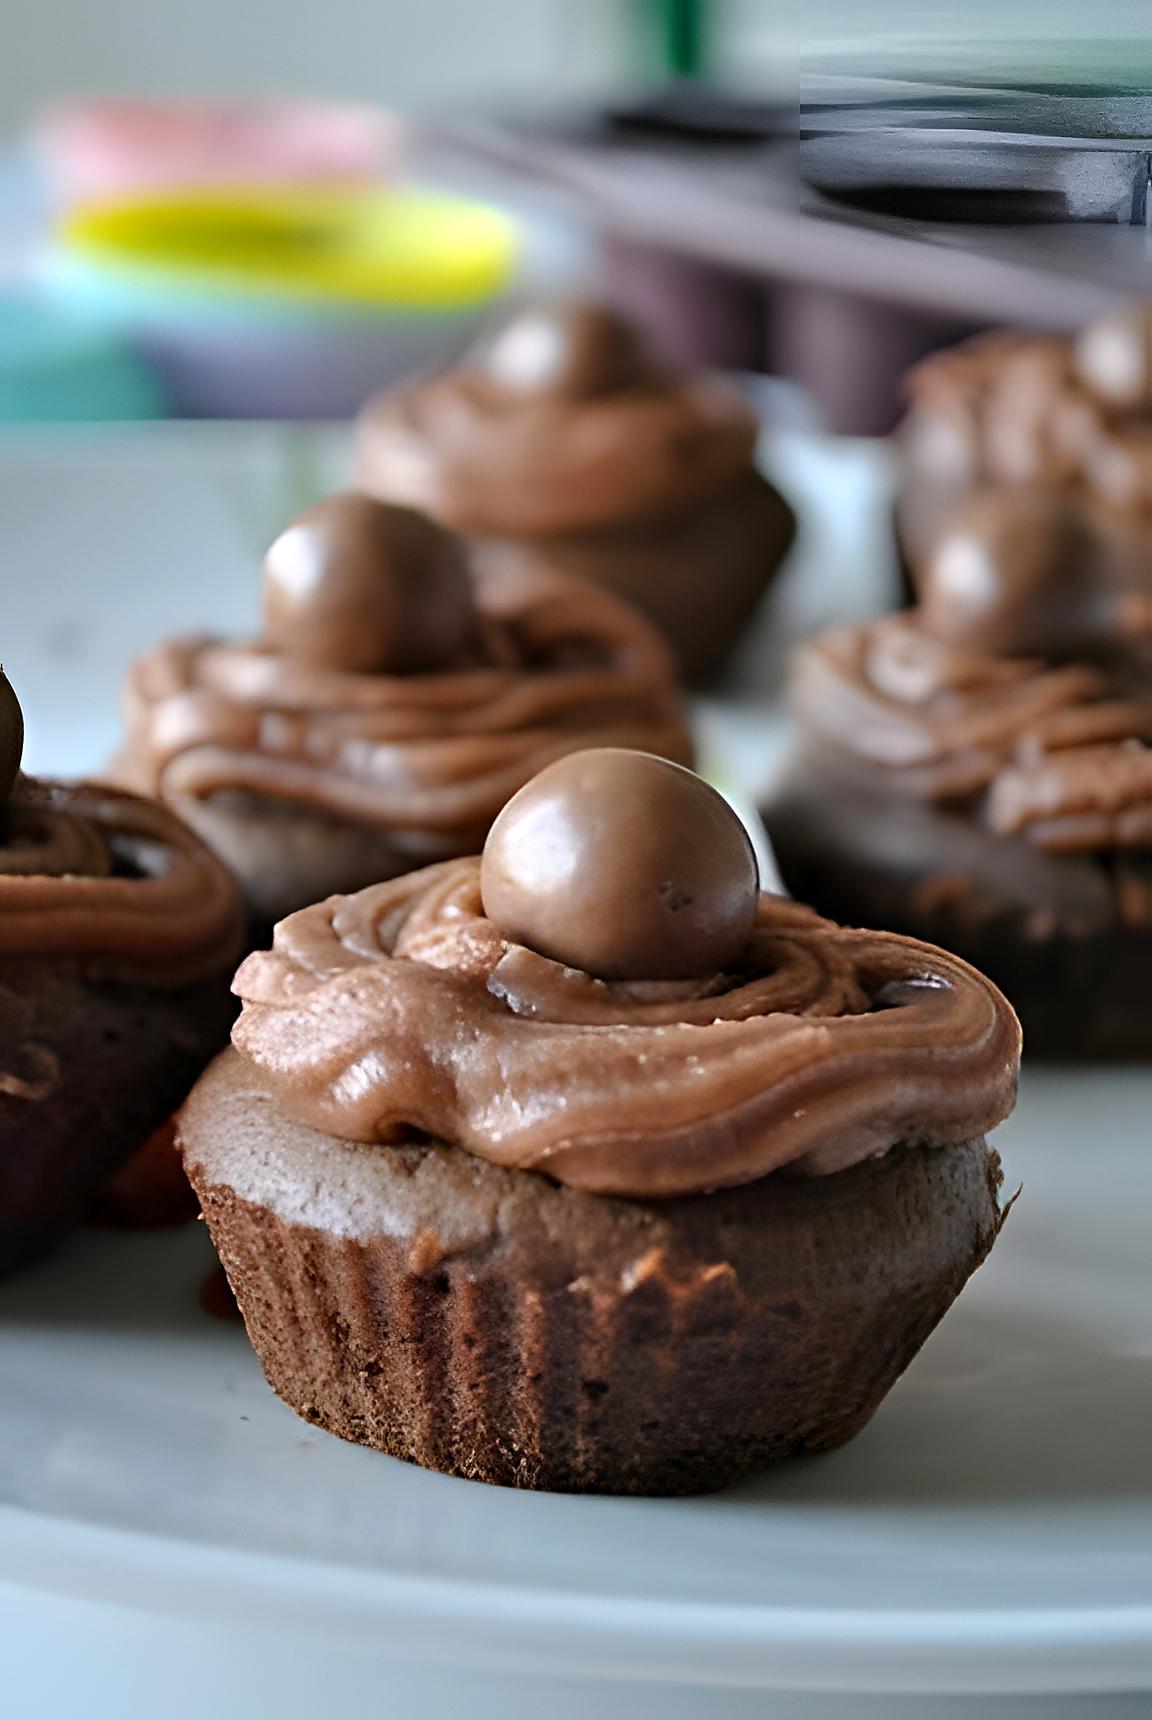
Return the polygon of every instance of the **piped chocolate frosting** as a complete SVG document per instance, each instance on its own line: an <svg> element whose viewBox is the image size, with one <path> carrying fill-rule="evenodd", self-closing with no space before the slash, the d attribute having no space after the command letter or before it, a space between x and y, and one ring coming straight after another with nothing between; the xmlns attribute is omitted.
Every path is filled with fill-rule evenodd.
<svg viewBox="0 0 1152 1720"><path fill-rule="evenodd" d="M1020 1034L1014 1016L995 988L959 959L906 938L840 929L798 905L764 893L745 949L728 969L689 981L610 982L560 964L503 937L482 910L478 859L447 863L295 914L277 928L273 950L248 956L235 980L243 1005L233 1041L260 1071L286 1115L339 1138L386 1144L420 1131L503 1166L540 1172L590 1192L648 1198L672 1196L752 1181L782 1168L804 1175L830 1174L909 1139L941 1146L972 1140L1003 1119L1013 1104Z"/></svg>
<svg viewBox="0 0 1152 1720"><path fill-rule="evenodd" d="M241 910L233 881L204 845L167 808L99 784L50 784L17 775L7 801L0 804L0 956L68 959L107 979L137 982L164 989L179 987L227 968L238 956L241 943ZM18 767L22 725L16 724L19 709L6 678L0 673L0 750L5 768L13 753Z"/></svg>
<svg viewBox="0 0 1152 1720"><path fill-rule="evenodd" d="M243 1009L232 1036L289 1118L343 1139L388 1145L419 1132L510 1169L532 1170L593 1193L657 1199L749 1182L781 1169L818 1177L910 1141L942 1146L972 1141L1003 1118L1012 1107L1020 1043L1017 1020L994 986L957 958L905 938L840 929L798 905L756 890L754 866L734 816L698 778L641 755L599 752L573 757L529 786L479 858L454 861L295 913L277 927L272 951L250 955L235 978ZM657 837L633 852L618 845L623 824L612 803L629 795Z"/></svg>

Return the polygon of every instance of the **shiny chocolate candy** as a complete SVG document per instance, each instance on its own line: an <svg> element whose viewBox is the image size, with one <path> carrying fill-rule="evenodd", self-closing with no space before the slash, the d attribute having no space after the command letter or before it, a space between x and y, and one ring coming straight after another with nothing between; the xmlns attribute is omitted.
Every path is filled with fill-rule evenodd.
<svg viewBox="0 0 1152 1720"><path fill-rule="evenodd" d="M14 689L0 666L0 803L7 799L19 770L23 751L24 728L22 711Z"/></svg>
<svg viewBox="0 0 1152 1720"><path fill-rule="evenodd" d="M1101 604L1098 542L1075 503L1054 490L1038 487L978 492L957 511L932 554L924 575L920 611L925 630L948 645L998 655L1062 655L1077 642L1093 611Z"/></svg>
<svg viewBox="0 0 1152 1720"><path fill-rule="evenodd" d="M312 668L364 673L410 674L448 668L460 661L473 641L476 621L472 587L462 547L450 533L415 511L350 491L325 498L294 521L269 548L264 567L264 622L266 639L283 656Z"/></svg>
<svg viewBox="0 0 1152 1720"><path fill-rule="evenodd" d="M757 908L758 882L756 857L742 824L723 798L693 772L649 754L605 747L571 755L548 766L514 796L495 821L484 848L480 885L486 914L504 936L558 962L604 979L633 981L687 979L719 972L738 960L752 932Z"/></svg>
<svg viewBox="0 0 1152 1720"><path fill-rule="evenodd" d="M477 367L509 394L541 395L574 400L595 397L650 383L666 373L638 330L628 319L609 307L587 301L563 301L523 309L487 338L477 351Z"/></svg>
<svg viewBox="0 0 1152 1720"><path fill-rule="evenodd" d="M1146 412L1152 409L1152 303L1138 302L1099 318L1085 329L1076 342L1074 353L1076 369L1081 381L1090 393L1110 406L1129 412Z"/></svg>

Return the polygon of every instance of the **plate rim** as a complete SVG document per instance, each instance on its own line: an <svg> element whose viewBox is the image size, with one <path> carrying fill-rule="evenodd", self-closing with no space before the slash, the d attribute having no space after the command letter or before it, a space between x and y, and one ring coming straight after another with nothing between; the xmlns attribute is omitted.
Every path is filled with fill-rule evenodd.
<svg viewBox="0 0 1152 1720"><path fill-rule="evenodd" d="M149 1613L217 1626L244 1618L245 1628L307 1630L316 1638L418 1659L429 1653L458 1666L830 1694L1043 1695L1152 1691L1152 1603L1102 1607L880 1610L795 1608L591 1596L424 1576L205 1544L41 1514L0 1501L0 1581L71 1599L120 1604Z"/></svg>

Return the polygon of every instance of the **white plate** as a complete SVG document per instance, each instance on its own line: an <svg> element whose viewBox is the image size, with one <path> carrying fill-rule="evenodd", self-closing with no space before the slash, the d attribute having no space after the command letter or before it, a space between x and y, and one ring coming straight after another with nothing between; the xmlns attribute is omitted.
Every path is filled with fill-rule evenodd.
<svg viewBox="0 0 1152 1720"><path fill-rule="evenodd" d="M208 1250L200 1229L140 1237L80 1235L55 1259L0 1287L0 1578L46 1593L124 1602L178 1619L274 1626L296 1637L469 1663L813 1691L1052 1692L1152 1689L1152 1161L1147 1126L1152 1074L1125 1071L1033 1073L1002 1140L1010 1179L1025 1190L992 1257L866 1432L841 1454L786 1466L745 1487L703 1501L621 1501L512 1494L446 1479L341 1444L299 1423L266 1389L241 1331L211 1322L195 1301ZM30 700L56 687L52 722L33 712L33 767L91 768L114 732L110 689L124 655L163 627L250 604L221 583L246 577L250 547L228 515L244 459L278 496L285 474L264 443L172 437L166 456L127 440L95 461L46 449L0 462L0 518L25 517L25 595L6 631L10 666ZM196 587L168 579L175 558L190 568L209 544L213 558ZM92 557L93 529L99 522L116 555ZM723 714L711 711L709 734L723 743ZM65 616L43 592L68 592Z"/></svg>
<svg viewBox="0 0 1152 1720"><path fill-rule="evenodd" d="M992 1257L867 1431L839 1455L789 1464L751 1484L699 1502L621 1501L509 1493L428 1474L315 1433L271 1397L242 1334L200 1313L195 1290L209 1258L201 1229L142 1237L83 1235L60 1257L0 1289L0 1573L30 1584L221 1621L233 1616L377 1644L493 1662L812 1689L1042 1690L1152 1688L1152 1361L1150 1357L1152 1164L1145 1125L1152 1082L1146 1075L1063 1073L1030 1077L1019 1114L1003 1131L1009 1173L1025 1190Z"/></svg>

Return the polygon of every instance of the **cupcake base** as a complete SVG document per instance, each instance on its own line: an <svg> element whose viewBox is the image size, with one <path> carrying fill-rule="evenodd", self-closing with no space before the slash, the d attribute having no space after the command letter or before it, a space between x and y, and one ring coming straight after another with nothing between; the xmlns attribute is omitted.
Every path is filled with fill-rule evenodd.
<svg viewBox="0 0 1152 1720"><path fill-rule="evenodd" d="M450 1474L507 1486L574 1492L681 1494L715 1489L781 1458L840 1446L863 1427L994 1242L1000 1225L998 1157L980 1139L948 1150L904 1145L854 1169L818 1181L777 1176L734 1190L656 1203L585 1195L530 1173L508 1171L436 1142L370 1147L340 1141L288 1121L242 1058L227 1051L200 1082L181 1117L184 1160L270 1385L305 1419L347 1439Z"/></svg>
<svg viewBox="0 0 1152 1720"><path fill-rule="evenodd" d="M0 962L0 1254L0 1274L33 1259L86 1215L103 1183L180 1104L205 1063L225 1041L236 1007L225 975L176 993L88 981L72 964L7 958Z"/></svg>
<svg viewBox="0 0 1152 1720"><path fill-rule="evenodd" d="M686 681L701 685L716 677L766 593L795 535L796 517L777 490L759 474L752 471L717 496L682 513L615 527L529 539L490 541L484 553L533 565L540 564L604 585L645 613L670 641Z"/></svg>
<svg viewBox="0 0 1152 1720"><path fill-rule="evenodd" d="M1006 995L1021 1019L1025 1057L1067 1060L1146 1060L1152 1057L1152 1026L1147 977L1152 959L1152 855L1048 855L1023 838L998 837L961 813L944 813L922 803L849 786L826 775L812 759L800 758L762 811L782 879L789 892L839 924L877 927L945 947L985 973Z"/></svg>

